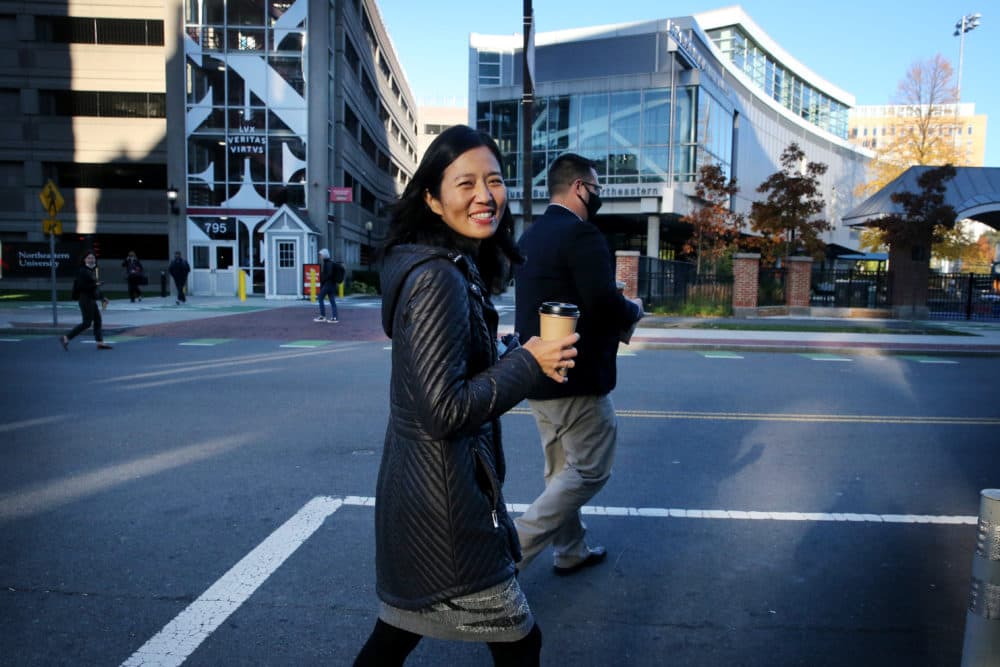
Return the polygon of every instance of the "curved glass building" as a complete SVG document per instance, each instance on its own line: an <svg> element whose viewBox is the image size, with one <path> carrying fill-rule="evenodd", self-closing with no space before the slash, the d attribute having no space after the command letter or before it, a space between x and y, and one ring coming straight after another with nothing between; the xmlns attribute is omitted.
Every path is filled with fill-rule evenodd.
<svg viewBox="0 0 1000 667"><path fill-rule="evenodd" d="M865 166L872 155L847 141L847 114L854 97L817 76L773 41L738 6L687 17L541 33L535 39L534 100L531 127L531 195L533 212L543 212L547 199L545 171L559 153L574 151L596 161L605 192L600 225L614 240L615 248L639 250L650 256L672 259L689 231L679 220L692 209L697 172L703 164L718 164L739 183L741 190L732 207L748 213L758 185L780 168L780 154L792 142L798 143L809 161L825 163L829 168L821 184L828 207L825 216L836 228L823 240L854 248L856 232L841 225L840 217L855 204L854 189L865 177ZM523 196L522 57L522 36L473 34L470 38L470 122L494 135L508 158L506 178L512 187L513 211L520 216Z"/></svg>

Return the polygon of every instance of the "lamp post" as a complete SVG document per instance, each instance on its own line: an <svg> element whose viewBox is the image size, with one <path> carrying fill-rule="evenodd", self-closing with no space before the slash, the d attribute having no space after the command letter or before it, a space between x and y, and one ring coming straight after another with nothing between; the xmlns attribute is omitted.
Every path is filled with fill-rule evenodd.
<svg viewBox="0 0 1000 667"><path fill-rule="evenodd" d="M956 106L961 100L961 87L964 52L964 38L965 34L978 27L981 14L976 13L965 15L955 24L955 31L952 35L960 37L960 52L956 93Z"/></svg>
<svg viewBox="0 0 1000 667"><path fill-rule="evenodd" d="M372 254L373 256L372 240L371 235L372 237L373 222L370 220L365 222L365 228L367 232L368 245L367 258L368 270L371 271L372 269Z"/></svg>
<svg viewBox="0 0 1000 667"><path fill-rule="evenodd" d="M170 213L175 216L179 215L180 211L177 202L179 192L177 188L172 185L165 191L170 208Z"/></svg>

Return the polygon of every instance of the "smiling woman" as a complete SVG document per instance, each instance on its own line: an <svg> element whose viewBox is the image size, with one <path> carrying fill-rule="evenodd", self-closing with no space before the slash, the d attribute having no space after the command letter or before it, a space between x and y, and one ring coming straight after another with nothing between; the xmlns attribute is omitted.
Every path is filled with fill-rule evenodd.
<svg viewBox="0 0 1000 667"><path fill-rule="evenodd" d="M483 239L493 236L506 209L506 188L501 174L498 160L486 146L468 150L448 166L443 175L439 198L425 191L425 200L429 208L441 218L450 229L470 239Z"/></svg>
<svg viewBox="0 0 1000 667"><path fill-rule="evenodd" d="M400 666L422 637L487 643L497 665L538 666L542 636L515 576L515 563L520 557L519 541L501 492L506 470L498 417L521 401L537 383L564 380L556 370L575 356L576 333L551 342L534 337L521 346L513 339L501 358L496 339L499 316L490 298L507 288L512 263L521 260L513 241L513 220L507 208L501 154L492 137L461 124L444 130L431 144L392 214L381 275L383 330L392 340L390 411L376 491L376 587L380 601L379 620L354 665Z"/></svg>

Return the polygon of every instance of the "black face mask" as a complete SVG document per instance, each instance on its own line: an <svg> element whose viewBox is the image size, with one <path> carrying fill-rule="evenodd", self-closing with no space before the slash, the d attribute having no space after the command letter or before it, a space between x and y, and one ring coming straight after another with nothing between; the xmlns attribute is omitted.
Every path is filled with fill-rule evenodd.
<svg viewBox="0 0 1000 667"><path fill-rule="evenodd" d="M579 194L578 197L583 202L587 212L587 220L592 221L601 207L603 202L598 194L588 189L589 197L585 202Z"/></svg>

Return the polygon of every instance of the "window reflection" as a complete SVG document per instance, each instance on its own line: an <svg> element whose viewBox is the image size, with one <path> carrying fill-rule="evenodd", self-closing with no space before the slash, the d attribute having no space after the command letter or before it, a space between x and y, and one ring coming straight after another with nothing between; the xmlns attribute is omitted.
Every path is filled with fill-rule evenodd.
<svg viewBox="0 0 1000 667"><path fill-rule="evenodd" d="M661 88L590 94L565 95L536 99L532 129L532 170L534 187L545 187L544 170L561 152L574 151L596 162L599 175L610 184L651 183L694 180L700 163L720 163L728 174L731 159L733 114L726 106L699 87L678 87L673 102L670 90ZM504 175L508 185L522 187L519 100L479 102L476 109L477 126L493 135L507 158Z"/></svg>

